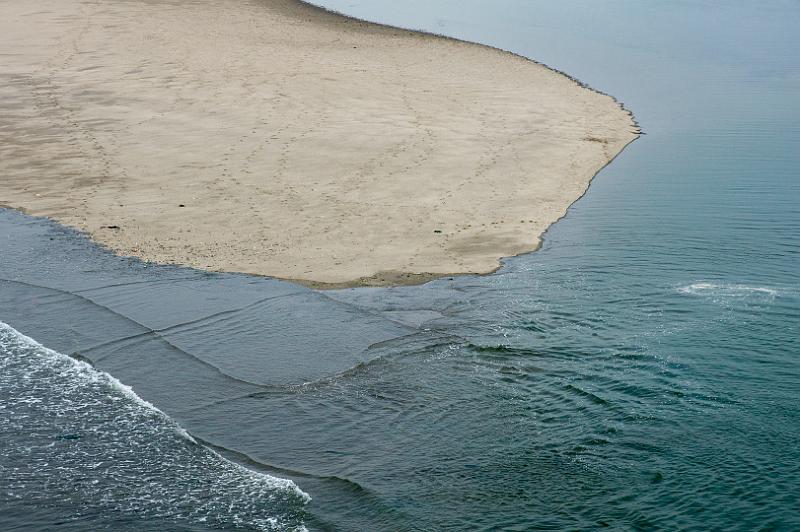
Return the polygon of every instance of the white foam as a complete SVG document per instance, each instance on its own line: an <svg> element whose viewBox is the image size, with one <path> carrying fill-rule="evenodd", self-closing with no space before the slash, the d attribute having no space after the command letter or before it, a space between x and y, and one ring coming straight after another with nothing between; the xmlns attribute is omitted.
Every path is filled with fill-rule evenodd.
<svg viewBox="0 0 800 532"><path fill-rule="evenodd" d="M753 286L741 284L734 284L702 282L698 282L677 288L677 292L694 295L703 295L707 294L712 295L743 296L754 294L766 295L771 297L775 297L779 294L778 290L772 288L760 286Z"/></svg>
<svg viewBox="0 0 800 532"><path fill-rule="evenodd" d="M87 363L73 358L46 347L35 340L21 333L6 323L0 321L0 343L8 347L26 347L35 351L39 354L60 362L69 362L76 371L73 376L79 376L93 383L105 384L111 387L136 404L158 414L172 427L176 434L194 444L198 444L196 440L182 427L154 405L138 396L130 386L124 384L109 374L98 370ZM228 464L244 475L253 478L259 478L267 483L274 489L293 493L305 504L311 501L310 495L300 489L293 481L276 477L252 470L227 459L212 449L203 448L220 460Z"/></svg>

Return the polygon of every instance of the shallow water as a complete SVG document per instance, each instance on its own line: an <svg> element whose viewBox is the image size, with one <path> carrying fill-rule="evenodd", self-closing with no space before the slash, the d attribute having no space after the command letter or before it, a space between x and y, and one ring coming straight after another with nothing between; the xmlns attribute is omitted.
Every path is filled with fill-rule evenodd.
<svg viewBox="0 0 800 532"><path fill-rule="evenodd" d="M87 359L120 379L171 417L143 407L100 373L20 340L3 328L3 440L0 464L0 528L22 527L33 517L41 528L64 521L77 528L250 528L283 525L345 530L582 529L800 529L800 341L800 66L797 3L578 1L558 4L526 0L346 1L324 3L353 15L483 42L536 58L626 102L647 133L599 175L586 195L547 234L542 251L510 260L497 275L440 280L421 287L347 290L321 295L283 283L149 266L110 257L70 232L11 212L1 213L2 243L0 294L0 319L50 347ZM276 478L289 478L313 499L276 487ZM110 474L94 473L98 455L113 466ZM215 451L181 437L176 423ZM244 464L259 474L239 470L228 459Z"/></svg>

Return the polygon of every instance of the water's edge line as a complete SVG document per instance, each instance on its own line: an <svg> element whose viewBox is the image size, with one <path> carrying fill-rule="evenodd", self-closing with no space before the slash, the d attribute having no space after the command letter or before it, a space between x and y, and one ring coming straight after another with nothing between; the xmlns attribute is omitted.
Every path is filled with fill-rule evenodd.
<svg viewBox="0 0 800 532"><path fill-rule="evenodd" d="M422 35L464 44L474 45L512 56L543 67L570 80L582 88L610 98L631 118L637 130L637 135L645 135L633 112L614 96L596 88L576 77L543 62L516 52L496 46L476 41L471 41L460 38L419 29L392 25L360 18L337 11L314 3L310 0L290 0L293 2L308 9L320 12L333 16L385 29L406 32L413 34Z"/></svg>
<svg viewBox="0 0 800 532"><path fill-rule="evenodd" d="M568 79L580 87L611 99L631 120L636 131L633 138L591 176L582 194L569 204L561 216L548 225L537 237L537 244L533 249L513 255L500 257L498 266L489 271L481 272L440 273L422 272L413 273L408 281L399 285L420 285L443 278L473 276L489 276L496 273L504 267L507 260L538 252L543 246L547 234L554 225L565 218L574 205L587 195L596 177L641 136L646 135L633 112L624 105L617 97L596 88L574 76L543 62L516 52L488 44L459 38L415 28L402 27L360 18L329 8L314 3L310 0L290 0L296 5L331 16L354 21L371 26L388 30L399 31L481 47L527 61L547 69ZM328 283L290 278L282 279L318 290L330 290L371 286L399 286L395 284L369 284L370 276L356 280L339 283ZM380 275L385 272L377 272L372 278Z"/></svg>

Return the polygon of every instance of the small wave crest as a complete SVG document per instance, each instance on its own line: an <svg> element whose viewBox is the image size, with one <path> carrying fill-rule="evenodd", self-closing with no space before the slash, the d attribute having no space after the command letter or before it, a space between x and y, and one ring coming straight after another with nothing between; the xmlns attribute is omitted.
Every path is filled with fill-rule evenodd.
<svg viewBox="0 0 800 532"><path fill-rule="evenodd" d="M110 375L44 346L0 321L0 438L5 442L0 451L0 471L10 472L0 503L36 505L55 500L63 500L70 519L81 520L94 513L97 519L113 519L114 513L208 524L217 527L242 526L263 530L304 530L302 507L312 499L292 481L249 469L228 460L212 449L200 444L184 429L155 406L141 398L129 387Z"/></svg>
<svg viewBox="0 0 800 532"><path fill-rule="evenodd" d="M779 291L773 288L740 284L701 282L697 282L688 285L679 287L677 291L684 294L695 295L728 296L733 297L745 297L751 295L758 295L774 297L779 295Z"/></svg>

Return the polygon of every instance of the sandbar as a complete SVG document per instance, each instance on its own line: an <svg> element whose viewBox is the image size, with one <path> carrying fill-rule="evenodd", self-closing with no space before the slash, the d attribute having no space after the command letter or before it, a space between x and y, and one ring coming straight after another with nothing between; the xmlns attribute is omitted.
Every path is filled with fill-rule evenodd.
<svg viewBox="0 0 800 532"><path fill-rule="evenodd" d="M240 272L294 280L317 288L415 283L446 275L494 272L501 259L537 249L543 232L584 194L592 178L640 133L632 115L614 100L532 60L482 45L358 21L291 0L197 0L182 2L135 0L5 0L0 7L0 204L75 227L118 254L215 271Z"/></svg>

